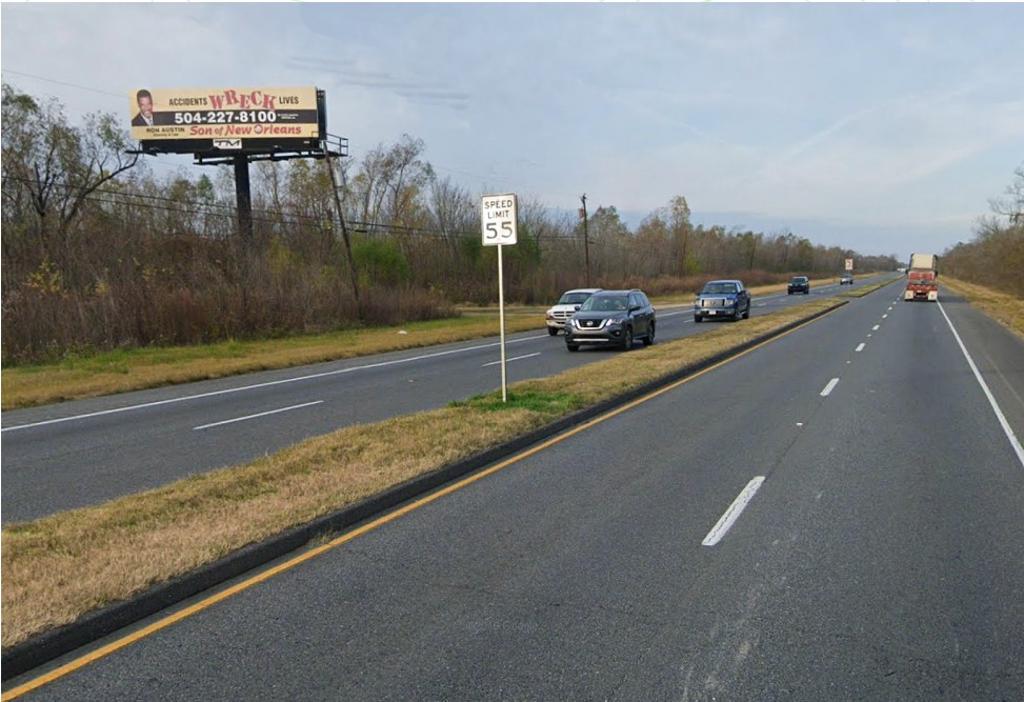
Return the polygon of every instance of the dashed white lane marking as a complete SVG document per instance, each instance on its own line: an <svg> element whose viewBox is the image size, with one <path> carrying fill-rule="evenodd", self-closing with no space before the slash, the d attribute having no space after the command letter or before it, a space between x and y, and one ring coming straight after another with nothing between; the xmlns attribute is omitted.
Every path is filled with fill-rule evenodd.
<svg viewBox="0 0 1024 702"><path fill-rule="evenodd" d="M865 348L866 344L862 342L855 348L855 352L860 352Z"/></svg>
<svg viewBox="0 0 1024 702"><path fill-rule="evenodd" d="M877 324L872 327L873 332L874 331L876 331L879 329L880 325Z"/></svg>
<svg viewBox="0 0 1024 702"><path fill-rule="evenodd" d="M514 361L528 358L538 356L542 353L540 352L537 352L529 354L514 357L506 359L506 363ZM502 362L499 360L497 361L489 362L481 365L481 367L486 367L499 364Z"/></svg>
<svg viewBox="0 0 1024 702"><path fill-rule="evenodd" d="M390 366L499 346L501 342L493 342L392 360L338 369L317 373L213 391L103 410L8 427L3 427L0 431L6 432L94 417L210 397L308 380L345 374L367 369ZM518 343L540 339L548 339L548 334L508 340L507 344Z"/></svg>
<svg viewBox="0 0 1024 702"><path fill-rule="evenodd" d="M276 409L254 414L193 427L193 430L200 430L266 416L284 412L314 405L321 404L324 400L319 400Z"/></svg>
<svg viewBox="0 0 1024 702"><path fill-rule="evenodd" d="M820 396L825 397L829 395L839 382L839 378L837 377L831 379L820 393Z"/></svg>
<svg viewBox="0 0 1024 702"><path fill-rule="evenodd" d="M888 317L888 314L883 314L882 317L884 319Z"/></svg>
<svg viewBox="0 0 1024 702"><path fill-rule="evenodd" d="M990 404L1021 465L1024 466L1024 449L1014 433L997 402L986 383L958 333L944 309L941 302L937 302L938 306L944 317L968 363L974 375Z"/></svg>
<svg viewBox="0 0 1024 702"><path fill-rule="evenodd" d="M764 476L757 476L750 481L739 494L708 533L702 542L703 546L714 546L723 538L751 500L765 480Z"/></svg>

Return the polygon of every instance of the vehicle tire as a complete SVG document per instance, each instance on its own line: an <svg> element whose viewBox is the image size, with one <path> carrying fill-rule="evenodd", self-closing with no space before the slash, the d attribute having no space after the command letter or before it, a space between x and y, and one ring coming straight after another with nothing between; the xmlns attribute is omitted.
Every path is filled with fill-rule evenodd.
<svg viewBox="0 0 1024 702"><path fill-rule="evenodd" d="M805 295L809 295L809 289L807 290L805 290L804 293Z"/></svg>
<svg viewBox="0 0 1024 702"><path fill-rule="evenodd" d="M694 318L694 322L697 323L701 323L702 321L702 317L698 315L695 315Z"/></svg>
<svg viewBox="0 0 1024 702"><path fill-rule="evenodd" d="M549 336L556 336L558 333L558 328L548 327L548 330Z"/></svg>
<svg viewBox="0 0 1024 702"><path fill-rule="evenodd" d="M791 295L793 294L792 291L787 291L787 295Z"/></svg>
<svg viewBox="0 0 1024 702"><path fill-rule="evenodd" d="M655 341L655 335L656 329L654 323L651 323L648 335L643 339L644 346L648 346L652 345Z"/></svg>
<svg viewBox="0 0 1024 702"><path fill-rule="evenodd" d="M578 344L567 343L566 346L568 351L571 352L576 352L580 349Z"/></svg>
<svg viewBox="0 0 1024 702"><path fill-rule="evenodd" d="M749 319L750 313L750 308L749 303L743 315L743 319Z"/></svg>
<svg viewBox="0 0 1024 702"><path fill-rule="evenodd" d="M623 333L623 338L622 347L624 351L628 351L632 349L634 340L633 337L632 329L627 327Z"/></svg>

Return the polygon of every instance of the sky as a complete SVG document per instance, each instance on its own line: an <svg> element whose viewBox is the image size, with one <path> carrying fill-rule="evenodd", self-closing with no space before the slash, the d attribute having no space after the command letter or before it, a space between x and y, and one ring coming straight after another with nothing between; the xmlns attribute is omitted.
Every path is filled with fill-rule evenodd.
<svg viewBox="0 0 1024 702"><path fill-rule="evenodd" d="M353 157L409 134L426 142L426 157L439 172L475 192L512 191L539 199L553 208L574 212L584 191L590 207L614 205L632 226L676 195L685 195L698 222L774 232L789 230L818 242L872 253L934 252L971 237L974 224L1024 161L1024 52L1020 48L1024 5L716 4L669 5L311 4L41 5L4 3L0 11L2 79L33 95L56 95L74 118L96 110L124 113L127 128L132 88L311 85L327 90L329 131L349 138Z"/></svg>

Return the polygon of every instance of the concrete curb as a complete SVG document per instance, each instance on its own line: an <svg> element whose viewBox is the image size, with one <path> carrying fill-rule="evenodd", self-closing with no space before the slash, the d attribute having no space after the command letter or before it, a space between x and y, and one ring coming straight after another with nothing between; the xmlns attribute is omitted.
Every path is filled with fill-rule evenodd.
<svg viewBox="0 0 1024 702"><path fill-rule="evenodd" d="M300 548L316 537L340 531L421 495L651 392L734 356L848 304L848 300L841 300L834 305L698 362L682 368L615 397L571 414L533 431L458 462L409 480L372 497L317 519L311 523L290 529L259 543L252 544L191 572L155 586L131 599L113 604L85 615L74 622L33 637L2 652L2 680L11 679L202 592Z"/></svg>

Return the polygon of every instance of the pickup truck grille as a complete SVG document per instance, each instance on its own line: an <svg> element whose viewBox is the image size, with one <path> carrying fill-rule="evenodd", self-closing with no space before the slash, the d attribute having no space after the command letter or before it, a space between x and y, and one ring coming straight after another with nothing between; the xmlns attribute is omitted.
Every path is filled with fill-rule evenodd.
<svg viewBox="0 0 1024 702"><path fill-rule="evenodd" d="M554 311L552 314L553 318L557 319L564 320L570 317L574 313L567 311Z"/></svg>
<svg viewBox="0 0 1024 702"><path fill-rule="evenodd" d="M709 299L701 299L701 306L705 308L716 307L723 307L725 302L722 298L711 298Z"/></svg>

